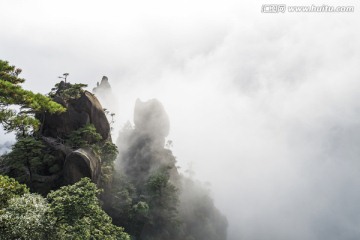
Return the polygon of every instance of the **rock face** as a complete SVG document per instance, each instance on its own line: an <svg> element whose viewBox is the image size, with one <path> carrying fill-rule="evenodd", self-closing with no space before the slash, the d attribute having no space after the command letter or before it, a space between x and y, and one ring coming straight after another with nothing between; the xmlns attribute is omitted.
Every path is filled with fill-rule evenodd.
<svg viewBox="0 0 360 240"><path fill-rule="evenodd" d="M91 149L86 149L82 148L75 150L64 144L63 140L73 131L85 126L87 124L93 124L97 131L102 137L103 141L107 140L111 142L110 126L101 104L95 96L91 92L84 91L79 98L74 99L64 100L61 97L55 96L54 100L67 108L66 112L59 114L45 114L45 118L43 120L42 134L45 142L51 148L62 152L65 157L62 161L64 163L63 167L62 182L65 184L71 184L76 182L83 177L89 177L93 182L98 183L100 173L101 159L94 154Z"/></svg>
<svg viewBox="0 0 360 240"><path fill-rule="evenodd" d="M136 186L139 186L145 183L147 178L157 169L160 169L165 166L170 169L170 176L173 180L179 176L175 165L176 161L170 150L164 148L165 142L165 138L169 133L170 125L168 116L162 104L156 99L152 99L143 103L141 100L137 99L135 104L134 117L135 128L120 133L117 142L119 152L118 161L122 163L119 167Z"/></svg>
<svg viewBox="0 0 360 240"><path fill-rule="evenodd" d="M107 120L106 116L100 103L96 97L91 93L86 91L77 99L72 99L66 102L62 98L56 97L53 99L67 108L67 111L63 113L57 115L53 114L45 114L42 134L47 137L60 138L64 137L73 131L87 124L93 124L98 132L104 140L110 139L110 126Z"/></svg>
<svg viewBox="0 0 360 240"><path fill-rule="evenodd" d="M103 76L103 77L100 83L100 85L98 81L97 86L98 87L93 88L93 91L92 91L99 100L100 100L104 107L112 113L118 113L116 112L118 108L117 100L114 95L112 91L112 89L108 79L106 76Z"/></svg>
<svg viewBox="0 0 360 240"><path fill-rule="evenodd" d="M99 85L99 83L97 83L97 87L94 88L93 91L94 94L97 94L102 92L111 91L111 87L109 83L108 78L105 76L103 76L101 81Z"/></svg>
<svg viewBox="0 0 360 240"><path fill-rule="evenodd" d="M139 99L137 99L135 104L134 117L134 121L137 131L142 134L146 135L153 140L154 143L164 146L165 142L165 137L169 135L170 125L169 118L162 104L156 99L152 99L146 102L143 102Z"/></svg>
<svg viewBox="0 0 360 240"><path fill-rule="evenodd" d="M90 178L93 182L98 183L100 174L100 159L93 153L91 149L80 148L72 152L66 157L64 167L63 169L64 173L64 178L66 183L71 184L76 182L80 180L81 178L86 177Z"/></svg>

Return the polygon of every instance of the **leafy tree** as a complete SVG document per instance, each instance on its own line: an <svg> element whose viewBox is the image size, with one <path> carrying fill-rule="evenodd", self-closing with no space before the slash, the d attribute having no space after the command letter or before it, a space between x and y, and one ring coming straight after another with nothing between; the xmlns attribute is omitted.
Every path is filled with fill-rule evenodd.
<svg viewBox="0 0 360 240"><path fill-rule="evenodd" d="M91 147L95 149L105 162L112 162L116 159L118 152L116 145L111 142L107 140L103 141L102 137L97 131L93 124L86 124L86 125L78 129L71 132L66 138L66 144L76 149L76 148ZM101 149L96 149L99 147Z"/></svg>
<svg viewBox="0 0 360 240"><path fill-rule="evenodd" d="M42 140L35 136L34 137L26 136L25 137L19 136L16 143L12 147L12 151L6 155L2 156L1 163L4 167L0 169L2 173L13 177L22 183L26 183L32 191L36 191L45 195L49 190L57 187L60 184L54 180L56 176L60 177L63 163L56 155L56 151L48 147ZM111 182L114 169L114 163L117 153L117 149L115 145L109 141L103 142L100 134L98 133L93 125L86 125L84 127L72 132L66 140L66 144L75 149L78 148L90 148L101 160L101 181L100 186L104 188L108 188Z"/></svg>
<svg viewBox="0 0 360 240"><path fill-rule="evenodd" d="M83 148L87 147L92 149L94 153L98 155L101 159L101 181L100 185L105 189L109 185L112 180L112 177L114 169L114 162L117 156L118 152L116 145L111 142L112 141L107 141L103 142L101 135L97 131L93 124L88 124L83 127L76 130L71 133L67 138L66 143L74 149L79 148Z"/></svg>
<svg viewBox="0 0 360 240"><path fill-rule="evenodd" d="M67 137L66 144L74 148L89 147L95 147L94 144L98 143L102 138L100 134L96 131L96 129L93 124L88 124L76 130L70 133L71 134Z"/></svg>
<svg viewBox="0 0 360 240"><path fill-rule="evenodd" d="M144 227L148 232L147 234L152 237L151 239L165 240L168 239L175 239L179 235L180 229L180 223L177 210L178 202L178 198L177 189L169 180L170 177L168 168L164 167L157 172L150 176L146 184L146 188L149 205L149 220Z"/></svg>
<svg viewBox="0 0 360 240"><path fill-rule="evenodd" d="M21 137L17 136L17 142L12 147L12 151L6 154L1 157L1 162L0 174L5 174L16 179L18 181L26 184L30 187L31 191L35 191L41 194L46 194L52 189L56 188L62 183L58 180L61 175L61 171L63 166L63 160L61 153L47 146L43 141L43 140L36 136L33 137L29 136Z"/></svg>
<svg viewBox="0 0 360 240"><path fill-rule="evenodd" d="M43 240L48 239L52 236L54 220L47 213L49 210L49 206L45 198L37 194L30 194L28 193L21 196L15 197L9 200L7 206L0 215L0 239L11 239L34 240Z"/></svg>
<svg viewBox="0 0 360 240"><path fill-rule="evenodd" d="M63 187L56 191L49 193L47 198L50 204L50 212L55 218L55 226L60 235L65 239L109 239L130 240L129 235L124 232L123 228L113 225L111 219L101 208L97 196L100 192L92 182L87 178L83 178L78 182L73 185Z"/></svg>
<svg viewBox="0 0 360 240"><path fill-rule="evenodd" d="M1 201L8 204L3 204L0 210L0 240L14 239L49 240L47 239L62 240L71 239L88 240L93 239L126 240L130 240L129 235L123 231L123 228L113 225L110 218L101 208L97 196L100 191L96 187L89 179L85 178L73 185L63 187L48 194L47 199L37 194L29 194L27 188L14 180L7 177L0 176L0 182L2 189Z"/></svg>
<svg viewBox="0 0 360 240"><path fill-rule="evenodd" d="M114 179L110 191L103 198L105 201L106 211L113 217L115 224L124 226L126 231L132 235L136 239L157 240L182 239L182 232L177 210L178 202L178 195L176 187L169 181L168 168L163 168L153 174L149 177L142 191L138 186L136 189L126 176L119 175L119 173L115 173Z"/></svg>
<svg viewBox="0 0 360 240"><path fill-rule="evenodd" d="M25 183L32 188L33 178L34 174L40 172L40 166L43 162L44 157L43 148L45 147L41 141L33 137L27 136L18 138L18 141L14 144L10 153L4 156L4 160L9 169L7 174L17 179L20 183Z"/></svg>
<svg viewBox="0 0 360 240"><path fill-rule="evenodd" d="M101 167L101 186L107 190L113 178L114 170L114 162L117 156L118 152L116 145L109 141L106 141L99 149L100 154L102 162Z"/></svg>
<svg viewBox="0 0 360 240"><path fill-rule="evenodd" d="M118 152L116 145L109 141L106 141L102 147L101 148L101 154L102 160L103 162L112 163L114 162L117 156Z"/></svg>
<svg viewBox="0 0 360 240"><path fill-rule="evenodd" d="M105 188L105 191L102 193L101 198L104 204L104 208L107 213L112 217L115 224L123 226L127 232L132 233L131 226L132 225L131 220L131 215L133 200L135 193L135 189L133 185L129 182L125 176L116 173L112 175L112 179L111 188Z"/></svg>
<svg viewBox="0 0 360 240"><path fill-rule="evenodd" d="M5 81L15 84L23 83L26 80L18 77L19 75L22 71L22 69L18 68L17 68L14 66L8 65L10 64L6 61L0 60L0 79L2 79Z"/></svg>
<svg viewBox="0 0 360 240"><path fill-rule="evenodd" d="M47 112L52 113L57 113L64 112L65 108L59 104L53 101L49 98L41 94L36 94L31 91L25 90L19 85L26 80L18 77L22 70L11 65L6 61L0 60L0 122L6 131L16 131L18 134L25 135L34 130L38 129L40 124L38 120L34 118L34 114ZM21 108L19 112L14 109L13 106L18 106Z"/></svg>
<svg viewBox="0 0 360 240"><path fill-rule="evenodd" d="M14 179L7 176L0 175L0 209L5 208L7 205L8 200L16 196L21 196L26 193L29 193L29 189L23 184L21 184Z"/></svg>

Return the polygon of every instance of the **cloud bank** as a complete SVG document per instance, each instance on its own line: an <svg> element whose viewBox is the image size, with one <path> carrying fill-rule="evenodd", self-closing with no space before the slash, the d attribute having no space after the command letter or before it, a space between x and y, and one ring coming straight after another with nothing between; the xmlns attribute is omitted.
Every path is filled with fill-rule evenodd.
<svg viewBox="0 0 360 240"><path fill-rule="evenodd" d="M360 105L358 99L360 88L358 64L360 59L360 37L358 27L359 18L357 14L300 14L267 15L260 12L262 3L237 2L176 2L174 6L162 1L122 4L107 0L101 4L95 1L71 3L67 1L35 1L30 4L25 1L11 1L4 6L8 9L1 18L0 48L1 57L22 68L27 82L25 87L46 93L56 82L63 72L70 72L69 81L88 83L91 89L104 74L108 77L118 101L116 124L118 129L131 118L135 100L139 97L144 100L156 98L162 102L170 118L171 127L169 139L174 143L173 151L183 172L190 166L198 179L208 182L217 206L225 213L229 222L229 240L250 239L358 239L360 235L359 187L360 183L359 145L360 137Z"/></svg>

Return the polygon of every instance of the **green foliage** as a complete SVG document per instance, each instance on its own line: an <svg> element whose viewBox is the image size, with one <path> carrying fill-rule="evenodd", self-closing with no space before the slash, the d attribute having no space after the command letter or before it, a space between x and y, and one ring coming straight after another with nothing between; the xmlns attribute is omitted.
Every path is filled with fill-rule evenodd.
<svg viewBox="0 0 360 240"><path fill-rule="evenodd" d="M36 94L30 91L23 89L19 84L24 82L24 79L18 77L22 70L14 67L16 66L12 66L6 61L0 60L0 122L8 132L15 131L19 134L25 135L26 134L33 130L37 130L40 124L34 117L34 113L42 113L46 112L53 113L65 112L65 108L59 104L53 101L49 98L41 94ZM19 113L13 109L14 105L20 106L21 110Z"/></svg>
<svg viewBox="0 0 360 240"><path fill-rule="evenodd" d="M29 189L23 184L21 184L14 179L7 176L0 176L0 240L15 239L49 239L47 236L52 224L51 218L46 217L46 213L49 207L45 199L39 195L35 194L29 194Z"/></svg>
<svg viewBox="0 0 360 240"><path fill-rule="evenodd" d="M18 75L23 71L19 68L17 68L14 66L9 65L9 62L1 60L0 61L0 79L2 79L5 81L15 84L23 83L25 80L18 77Z"/></svg>
<svg viewBox="0 0 360 240"><path fill-rule="evenodd" d="M101 148L101 157L103 162L110 163L114 162L117 156L118 152L116 145L109 141L106 141L102 147Z"/></svg>
<svg viewBox="0 0 360 240"><path fill-rule="evenodd" d="M97 208L98 204L97 196L100 192L92 182L89 179L85 178L73 185L65 186L56 191L54 191L48 194L48 198L50 203L52 207L52 211L57 218L59 223L60 222L72 224L78 220L90 214L89 210L93 208Z"/></svg>
<svg viewBox="0 0 360 240"><path fill-rule="evenodd" d="M51 89L51 92L49 93L49 97L53 98L56 96L60 97L65 101L76 99L80 98L82 93L84 92L83 88L88 86L85 84L74 84L62 82L55 84L55 87Z"/></svg>
<svg viewBox="0 0 360 240"><path fill-rule="evenodd" d="M20 182L25 183L29 186L31 186L33 173L35 172L42 159L42 150L44 146L41 141L36 139L32 137L21 137L12 147L12 151L8 154L4 156L5 163L8 167L10 172L8 174L15 178Z"/></svg>
<svg viewBox="0 0 360 240"><path fill-rule="evenodd" d="M94 152L96 154L100 157L101 161L101 186L104 187L111 183L113 171L114 171L114 162L117 156L118 152L116 145L109 141L101 142L102 138L100 134L96 132L96 128L92 124L88 124L83 127L78 129L74 131L68 136L65 143L75 149L80 148L91 148Z"/></svg>
<svg viewBox="0 0 360 240"><path fill-rule="evenodd" d="M29 193L29 189L23 184L21 184L14 179L7 176L0 175L0 209L1 209L7 206L7 204L8 200L16 196L21 196L26 193Z"/></svg>
<svg viewBox="0 0 360 240"><path fill-rule="evenodd" d="M130 240L129 235L123 231L123 228L113 225L109 216L101 209L97 196L100 191L96 187L89 179L85 178L73 185L63 187L60 189L49 193L47 199L37 194L29 194L28 189L11 178L0 176L0 185L2 190L1 201L8 203L1 206L0 217L0 240L10 239L37 240L46 240L50 239L59 240L73 239L86 240L100 240L104 239L115 240Z"/></svg>
<svg viewBox="0 0 360 240"><path fill-rule="evenodd" d="M12 198L8 201L8 205L3 211L0 215L0 239L21 239L25 240L48 239L52 234L53 227L54 221L47 213L49 210L49 206L46 200L41 196L37 194L28 194L28 193L21 196Z"/></svg>
<svg viewBox="0 0 360 240"><path fill-rule="evenodd" d="M112 180L114 171L114 162L117 156L118 152L116 145L109 141L106 141L99 149L99 153L101 157L102 162L101 167L101 186L105 186L110 184Z"/></svg>
<svg viewBox="0 0 360 240"><path fill-rule="evenodd" d="M106 163L102 163L101 166L100 184L101 187L107 189L109 186L111 184L114 170L113 164Z"/></svg>
<svg viewBox="0 0 360 240"><path fill-rule="evenodd" d="M167 174L161 172L151 176L148 181L147 186L148 191L154 196L158 197L162 195L162 191L167 185L168 178Z"/></svg>
<svg viewBox="0 0 360 240"><path fill-rule="evenodd" d="M88 124L74 131L68 136L65 143L74 148L88 147L92 147L94 143L95 144L102 140L101 134L97 133L96 129L93 124Z"/></svg>
<svg viewBox="0 0 360 240"><path fill-rule="evenodd" d="M213 240L226 239L227 222L225 217L217 210L208 192L199 183L178 174L176 170L176 159L170 149L173 143L169 141L165 148L154 143L153 139L132 126L129 122L120 133L118 141L121 165L121 173L124 179L118 182L115 176L112 188L117 190L110 193L112 201L108 203L111 207L107 210L118 224L124 226L127 231L138 240ZM125 187L127 181L134 189ZM119 214L122 218L117 217Z"/></svg>
<svg viewBox="0 0 360 240"><path fill-rule="evenodd" d="M114 169L113 163L116 158L118 152L116 145L109 141L105 141L105 144L101 141L102 139L101 134L97 133L96 129L93 124L89 124L72 132L66 139L66 144L70 146L75 149L78 148L91 148L94 152L96 154L100 157L101 161L101 186L105 187L110 184L111 180L112 180L112 176Z"/></svg>
<svg viewBox="0 0 360 240"><path fill-rule="evenodd" d="M169 180L169 169L164 167L150 175L141 190L139 186L135 187L126 176L115 175L110 192L104 197L106 200L105 205L110 206L107 210L113 218L116 224L124 226L127 232L128 232L137 239L156 239L160 240L175 239L181 239L181 225L178 216L177 208L178 204L178 193L176 188Z"/></svg>
<svg viewBox="0 0 360 240"><path fill-rule="evenodd" d="M142 201L140 201L136 204L132 206L133 210L136 214L144 215L144 216L148 215L149 211L149 206L146 202Z"/></svg>
<svg viewBox="0 0 360 240"><path fill-rule="evenodd" d="M111 188L107 189L106 190L102 198L105 202L104 206L108 208L108 212L115 213L112 217L113 217L115 223L123 223L127 230L130 226L130 217L132 209L133 202L133 198L135 194L135 189L133 185L126 179L126 177L119 174L114 174L112 183Z"/></svg>
<svg viewBox="0 0 360 240"><path fill-rule="evenodd" d="M17 137L17 141L12 147L12 151L9 153L3 156L2 164L6 166L1 172L17 179L20 183L26 183L32 191L37 191L41 193L45 193L57 186L55 182L46 184L47 186L38 182L37 180L45 179L45 177L56 174L60 174L63 166L61 160L55 156L53 150L43 143L43 140L36 137L27 136L23 137ZM109 141L103 142L100 134L98 133L93 125L87 125L73 132L66 138L66 144L75 149L80 148L89 148L93 150L96 155L102 160L101 165L101 186L104 188L111 183L114 167L113 163L117 154L117 149L115 145Z"/></svg>
<svg viewBox="0 0 360 240"><path fill-rule="evenodd" d="M38 178L44 176L48 176L59 173L61 170L61 163L57 162L55 158L50 151L50 149L45 146L41 140L34 137L26 136L28 137L18 137L17 141L12 147L12 151L9 153L3 156L3 164L6 165L6 171L2 172L14 178L21 183L25 183L29 186L32 191L34 190L34 184Z"/></svg>
<svg viewBox="0 0 360 240"><path fill-rule="evenodd" d="M150 176L147 182L146 187L147 192L150 211L149 214L149 220L148 224L152 226L150 233L154 239L169 239L173 238L177 236L179 231L180 225L177 208L178 204L178 196L176 187L169 181L169 175L168 168L162 168L157 172Z"/></svg>
<svg viewBox="0 0 360 240"><path fill-rule="evenodd" d="M30 135L31 132L34 131L38 130L40 125L39 121L32 116L27 114L20 113L16 113L16 111L9 109L7 109L0 113L0 119L1 117L0 122L2 122L4 130L7 132L11 132L14 131L16 132L18 136L25 136Z"/></svg>
<svg viewBox="0 0 360 240"><path fill-rule="evenodd" d="M80 181L73 185L63 187L58 190L48 194L48 198L50 205L50 213L55 217L56 221L55 226L61 236L65 239L109 239L130 240L130 238L127 234L123 232L123 228L112 225L111 219L101 208L97 196L100 192L92 182L86 178L80 179Z"/></svg>

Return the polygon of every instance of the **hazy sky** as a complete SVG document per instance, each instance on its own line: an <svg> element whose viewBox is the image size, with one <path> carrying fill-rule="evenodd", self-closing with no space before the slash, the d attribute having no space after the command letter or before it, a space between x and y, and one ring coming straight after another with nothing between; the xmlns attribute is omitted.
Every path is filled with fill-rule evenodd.
<svg viewBox="0 0 360 240"><path fill-rule="evenodd" d="M321 1L186 1L40 1L0 0L0 57L23 69L23 77L27 79L23 87L46 94L58 80L57 76L69 71L69 81L87 83L90 90L106 75L118 100L116 122L118 128L131 118L136 98L146 99L159 98L170 116L171 132L169 137L174 143L173 151L183 172L189 167L196 173L195 177L210 184L210 189L218 207L227 215L229 222L229 240L360 239L360 233L360 58L360 5L358 1L328 1L325 5L355 5L355 13L293 13L265 14L260 12L263 4L281 3L289 5L323 5ZM9 136L1 136L1 143L7 142Z"/></svg>

